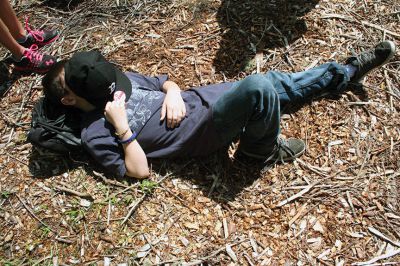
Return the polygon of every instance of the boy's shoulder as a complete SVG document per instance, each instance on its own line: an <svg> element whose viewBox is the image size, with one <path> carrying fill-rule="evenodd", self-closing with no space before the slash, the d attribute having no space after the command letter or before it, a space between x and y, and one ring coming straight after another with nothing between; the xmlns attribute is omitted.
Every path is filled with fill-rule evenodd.
<svg viewBox="0 0 400 266"><path fill-rule="evenodd" d="M90 141L92 139L111 136L113 131L113 126L105 119L104 114L102 110L96 110L82 114L81 125L81 137L83 143Z"/></svg>

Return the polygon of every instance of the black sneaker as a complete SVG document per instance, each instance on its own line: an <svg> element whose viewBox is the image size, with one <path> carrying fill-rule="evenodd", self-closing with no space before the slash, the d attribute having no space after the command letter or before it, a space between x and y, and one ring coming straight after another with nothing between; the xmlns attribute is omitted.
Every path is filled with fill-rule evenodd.
<svg viewBox="0 0 400 266"><path fill-rule="evenodd" d="M394 56L396 49L395 43L391 41L384 41L376 45L374 49L363 52L358 55L353 55L355 56L350 57L346 60L346 64L354 66L358 69L355 74L351 79L350 82L355 83L360 83L366 75L374 69L380 66L385 64L387 62Z"/></svg>
<svg viewBox="0 0 400 266"><path fill-rule="evenodd" d="M58 39L59 35L58 31L56 30L32 30L29 25L28 20L28 18L26 18L25 23L25 28L27 32L26 40L23 42L19 42L20 45L26 48L30 47L34 44L38 46L39 48L51 43Z"/></svg>
<svg viewBox="0 0 400 266"><path fill-rule="evenodd" d="M34 44L30 48L25 50L24 54L20 61L16 61L16 60L12 58L15 70L24 72L26 71L40 73L46 73L51 67L51 66L57 62L57 58L53 56L41 53L37 51L38 46Z"/></svg>
<svg viewBox="0 0 400 266"><path fill-rule="evenodd" d="M274 148L269 155L265 156L250 153L240 149L240 152L247 156L258 159L263 159L266 163L273 162L271 163L281 162L283 163L291 161L299 157L304 153L305 149L305 144L303 140L299 139L285 139L278 137L277 142Z"/></svg>

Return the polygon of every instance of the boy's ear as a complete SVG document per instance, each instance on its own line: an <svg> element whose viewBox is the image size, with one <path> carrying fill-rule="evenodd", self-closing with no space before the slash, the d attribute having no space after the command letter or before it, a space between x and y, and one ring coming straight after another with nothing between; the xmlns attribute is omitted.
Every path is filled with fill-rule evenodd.
<svg viewBox="0 0 400 266"><path fill-rule="evenodd" d="M62 98L61 99L61 103L64 105L70 106L74 106L76 103L76 97L73 95L68 94Z"/></svg>

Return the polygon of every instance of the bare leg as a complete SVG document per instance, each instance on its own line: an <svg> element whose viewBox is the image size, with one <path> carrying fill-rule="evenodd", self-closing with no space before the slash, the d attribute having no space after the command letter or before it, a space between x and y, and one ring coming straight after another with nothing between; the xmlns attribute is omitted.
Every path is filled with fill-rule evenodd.
<svg viewBox="0 0 400 266"><path fill-rule="evenodd" d="M6 47L13 55L16 59L17 59L21 58L25 50L25 48L19 44L18 43L13 37L8 30L4 23L0 19L0 43Z"/></svg>
<svg viewBox="0 0 400 266"><path fill-rule="evenodd" d="M14 12L8 0L0 0L0 17L9 30L14 39L18 40L26 36L26 32L22 25L19 21Z"/></svg>

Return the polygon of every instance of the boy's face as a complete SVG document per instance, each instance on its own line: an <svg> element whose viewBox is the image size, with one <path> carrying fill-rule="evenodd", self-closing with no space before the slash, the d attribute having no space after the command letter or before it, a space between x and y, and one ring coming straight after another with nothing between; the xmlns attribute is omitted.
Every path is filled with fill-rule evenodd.
<svg viewBox="0 0 400 266"><path fill-rule="evenodd" d="M63 67L58 76L58 78L60 83L63 88L66 89L68 88L69 90L69 88L65 81L65 71Z"/></svg>
<svg viewBox="0 0 400 266"><path fill-rule="evenodd" d="M72 91L68 85L65 80L65 72L64 67L60 72L58 76L59 82L63 88L66 92L65 96L72 96L76 97L77 95Z"/></svg>

